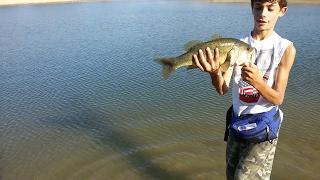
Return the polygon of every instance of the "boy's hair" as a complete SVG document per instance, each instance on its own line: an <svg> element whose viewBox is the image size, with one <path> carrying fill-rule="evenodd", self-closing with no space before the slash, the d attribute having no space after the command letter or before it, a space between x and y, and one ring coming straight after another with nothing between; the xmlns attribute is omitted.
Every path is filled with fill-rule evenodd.
<svg viewBox="0 0 320 180"><path fill-rule="evenodd" d="M273 2L278 2L278 3L280 7L280 8L287 7L287 0L251 0L251 7L253 8L254 3L257 2L262 2L260 3L268 2L275 3Z"/></svg>

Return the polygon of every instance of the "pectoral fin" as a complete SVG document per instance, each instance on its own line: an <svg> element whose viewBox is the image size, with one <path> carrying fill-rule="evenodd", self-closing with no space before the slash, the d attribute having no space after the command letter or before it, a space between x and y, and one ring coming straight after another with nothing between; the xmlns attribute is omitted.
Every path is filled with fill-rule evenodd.
<svg viewBox="0 0 320 180"><path fill-rule="evenodd" d="M231 49L227 54L227 56L224 62L220 66L223 72L226 72L230 66L233 66L235 62L235 53L234 49Z"/></svg>
<svg viewBox="0 0 320 180"><path fill-rule="evenodd" d="M227 71L230 66L230 62L231 61L227 60L222 64L220 66L222 71L225 72Z"/></svg>

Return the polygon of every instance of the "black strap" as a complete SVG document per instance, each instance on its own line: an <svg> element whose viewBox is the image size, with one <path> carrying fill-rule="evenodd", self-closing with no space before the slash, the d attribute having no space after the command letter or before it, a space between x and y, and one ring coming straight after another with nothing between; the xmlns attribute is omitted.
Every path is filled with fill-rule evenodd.
<svg viewBox="0 0 320 180"><path fill-rule="evenodd" d="M233 110L233 106L232 106L227 110L226 117L226 124L225 128L224 141L227 141L228 140L229 132L229 124L230 126Z"/></svg>

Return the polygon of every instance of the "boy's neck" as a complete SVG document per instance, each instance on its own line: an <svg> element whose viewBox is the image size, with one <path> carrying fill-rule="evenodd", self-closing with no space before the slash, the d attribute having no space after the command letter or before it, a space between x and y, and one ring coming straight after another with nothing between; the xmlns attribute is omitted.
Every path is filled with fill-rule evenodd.
<svg viewBox="0 0 320 180"><path fill-rule="evenodd" d="M261 41L268 38L269 37L273 34L273 30L265 31L259 31L253 30L251 33L252 38L256 40Z"/></svg>

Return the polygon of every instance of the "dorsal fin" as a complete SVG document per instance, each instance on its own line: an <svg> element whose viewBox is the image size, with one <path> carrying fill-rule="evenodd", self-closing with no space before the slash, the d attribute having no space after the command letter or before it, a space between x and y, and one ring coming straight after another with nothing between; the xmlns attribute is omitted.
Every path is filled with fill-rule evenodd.
<svg viewBox="0 0 320 180"><path fill-rule="evenodd" d="M212 35L210 39L211 40L215 40L221 38L222 38L222 36L216 33Z"/></svg>
<svg viewBox="0 0 320 180"><path fill-rule="evenodd" d="M193 40L191 41L190 41L184 45L185 52L186 51L188 51L193 47L202 43L204 42L197 40Z"/></svg>

